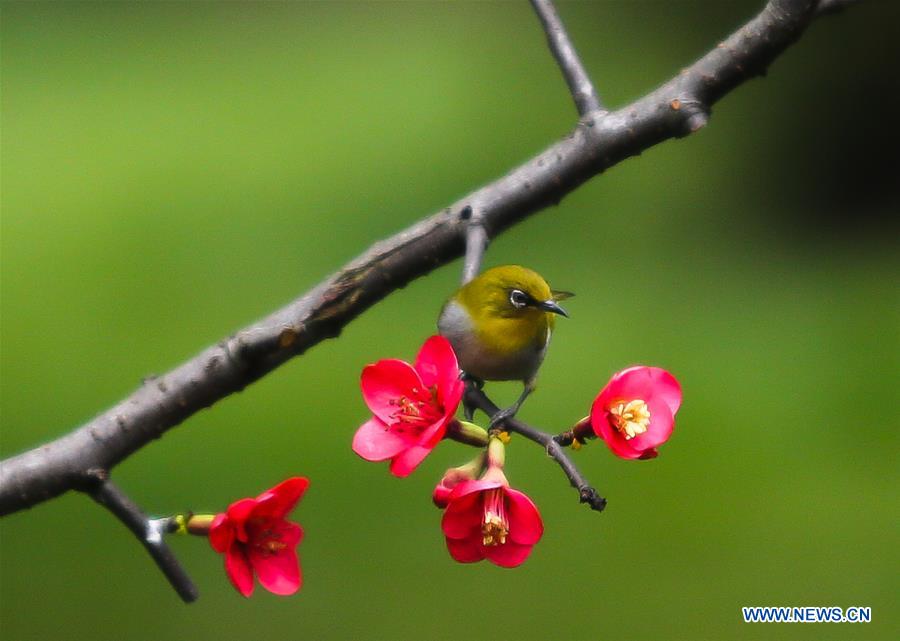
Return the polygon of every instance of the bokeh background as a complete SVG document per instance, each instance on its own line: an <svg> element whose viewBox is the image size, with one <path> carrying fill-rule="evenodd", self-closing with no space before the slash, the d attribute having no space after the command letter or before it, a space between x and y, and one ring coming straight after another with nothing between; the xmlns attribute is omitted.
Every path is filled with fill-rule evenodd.
<svg viewBox="0 0 900 641"><path fill-rule="evenodd" d="M555 286L576 291L523 418L540 426L564 428L583 415L612 372L635 362L665 366L682 380L686 397L674 436L654 462L618 461L598 442L575 454L578 464L611 501L602 515L581 506L559 471L533 444L514 439L508 452L508 475L541 506L547 533L526 564L513 572L449 559L429 493L445 467L468 460L469 450L447 442L405 481L355 457L349 446L354 429L367 415L356 384L361 366L384 356L412 358L459 277L459 260L393 294L328 342L173 430L114 469L115 478L147 511L215 510L293 474L309 475L313 485L296 513L308 533L301 549L306 586L288 600L261 591L247 602L226 583L221 560L202 539L178 538L172 544L203 592L200 601L185 607L123 526L82 495L70 494L0 521L0 631L4 640L311 639L893 639L898 638L898 298L897 79L897 3L874 1L818 22L771 70L718 103L708 129L629 160L495 240L486 264L524 263L543 273ZM2 6L2 455L7 456L62 434L129 393L147 374L165 372L207 345L291 300L365 248L502 174L567 132L575 121L570 99L528 3L199 3L7 4ZM762 2L563 2L560 11L607 104L622 106L673 75L755 12ZM874 608L870 625L748 625L741 622L742 605L862 605ZM492 395L510 402L519 389L494 383Z"/></svg>

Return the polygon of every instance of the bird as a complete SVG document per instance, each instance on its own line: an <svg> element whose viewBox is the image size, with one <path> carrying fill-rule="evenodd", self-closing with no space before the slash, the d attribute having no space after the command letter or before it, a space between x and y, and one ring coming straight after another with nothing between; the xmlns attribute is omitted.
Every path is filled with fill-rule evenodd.
<svg viewBox="0 0 900 641"><path fill-rule="evenodd" d="M568 317L568 313L557 303L574 295L570 292L551 289L545 279L535 271L519 265L505 265L488 269L459 288L442 307L437 323L439 333L449 341L456 354L459 365L466 377L480 385L485 381L523 381L523 391L514 404L491 417L491 427L515 415L525 400L535 388L537 373L547 351L557 315ZM471 419L471 408L466 408L467 418Z"/></svg>

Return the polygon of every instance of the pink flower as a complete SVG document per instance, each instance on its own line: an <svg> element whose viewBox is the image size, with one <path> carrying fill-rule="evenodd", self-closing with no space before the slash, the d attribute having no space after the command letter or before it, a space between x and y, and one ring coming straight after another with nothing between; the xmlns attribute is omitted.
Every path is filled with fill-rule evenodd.
<svg viewBox="0 0 900 641"><path fill-rule="evenodd" d="M543 524L536 506L524 493L510 488L506 477L498 467L491 467L481 480L462 481L453 488L442 521L442 528L450 555L458 562L467 563L479 561L485 558L496 565L509 568L518 566L530 555L532 548L540 539L543 533Z"/></svg>
<svg viewBox="0 0 900 641"><path fill-rule="evenodd" d="M682 400L682 392L678 382L671 374L661 368L642 366L634 366L615 374L593 402L590 421L594 433L604 440L613 453L624 459L645 459L657 457L656 448L668 440L674 428L674 418Z"/></svg>
<svg viewBox="0 0 900 641"><path fill-rule="evenodd" d="M432 336L424 343L413 366L398 359L386 359L365 367L360 378L364 400L374 415L356 431L353 441L353 451L370 462L391 459L390 472L396 476L405 477L415 469L445 435L448 422L452 421L465 389L456 357L449 342L441 336Z"/></svg>
<svg viewBox="0 0 900 641"><path fill-rule="evenodd" d="M307 478L293 477L254 498L245 498L232 503L225 513L216 515L209 529L209 540L215 551L225 554L225 570L233 585L246 598L254 591L254 572L263 587L275 594L288 595L295 593L301 587L302 579L296 549L304 534L300 526L285 519L304 493L309 483Z"/></svg>

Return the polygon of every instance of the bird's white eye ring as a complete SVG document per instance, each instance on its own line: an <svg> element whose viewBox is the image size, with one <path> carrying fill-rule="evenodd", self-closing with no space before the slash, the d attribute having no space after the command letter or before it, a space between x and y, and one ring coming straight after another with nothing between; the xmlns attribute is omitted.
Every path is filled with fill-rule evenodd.
<svg viewBox="0 0 900 641"><path fill-rule="evenodd" d="M509 300L512 305L517 308L522 308L528 305L529 299L528 295L522 291L517 289L511 290Z"/></svg>

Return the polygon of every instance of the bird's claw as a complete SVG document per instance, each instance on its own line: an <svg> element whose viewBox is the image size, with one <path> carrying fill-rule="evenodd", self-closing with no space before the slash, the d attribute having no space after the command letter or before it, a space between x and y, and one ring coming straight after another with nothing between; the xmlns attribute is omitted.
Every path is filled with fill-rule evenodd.
<svg viewBox="0 0 900 641"><path fill-rule="evenodd" d="M514 417L519 408L514 406L499 411L491 416L490 421L489 428L493 429L499 426L506 421Z"/></svg>
<svg viewBox="0 0 900 641"><path fill-rule="evenodd" d="M478 378L463 371L460 376L461 380L468 384L472 384L475 388L479 390L483 389L484 385L484 380Z"/></svg>

